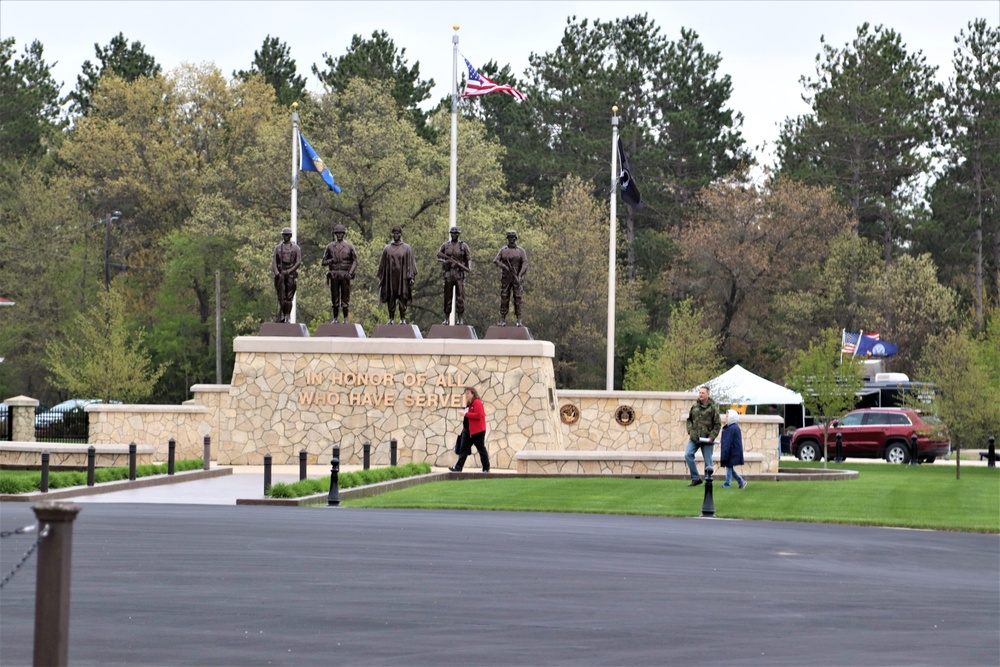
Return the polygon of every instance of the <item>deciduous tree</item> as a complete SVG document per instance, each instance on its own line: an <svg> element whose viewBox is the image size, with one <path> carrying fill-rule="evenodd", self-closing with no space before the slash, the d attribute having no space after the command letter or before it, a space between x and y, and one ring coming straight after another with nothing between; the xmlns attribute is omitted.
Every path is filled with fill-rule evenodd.
<svg viewBox="0 0 1000 667"><path fill-rule="evenodd" d="M626 368L625 374L624 389L632 391L686 391L716 376L724 369L723 360L719 352L720 340L704 322L705 314L700 308L696 308L689 298L675 305L669 317L667 334L648 348L637 352Z"/></svg>
<svg viewBox="0 0 1000 667"><path fill-rule="evenodd" d="M78 314L73 320L71 328L63 337L51 340L46 349L46 364L52 375L52 383L74 395L84 397L98 397L107 402L113 400L131 403L140 401L150 395L163 371L163 367L154 367L143 345L143 331L128 328L125 299L113 289L100 295L99 302L86 312Z"/></svg>
<svg viewBox="0 0 1000 667"><path fill-rule="evenodd" d="M841 341L841 331L832 328L823 331L819 340L809 342L808 349L800 351L789 366L786 376L786 386L802 395L805 406L814 417L823 423L824 468L829 460L827 443L830 421L853 409L856 403L856 393L863 385L863 371L861 365L851 357L840 359Z"/></svg>

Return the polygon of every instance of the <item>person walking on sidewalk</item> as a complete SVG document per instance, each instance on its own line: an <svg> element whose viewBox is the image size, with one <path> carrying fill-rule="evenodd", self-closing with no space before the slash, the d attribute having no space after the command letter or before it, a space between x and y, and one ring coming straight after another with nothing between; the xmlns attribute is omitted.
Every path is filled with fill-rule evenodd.
<svg viewBox="0 0 1000 667"><path fill-rule="evenodd" d="M463 469L466 459L471 453L472 445L476 447L482 466L482 472L487 474L490 470L490 463L488 453L485 445L486 421L484 405L476 389L472 387L465 387L464 397L466 404L463 429L463 436L457 452L459 458L454 467L449 467L450 471L459 472Z"/></svg>
<svg viewBox="0 0 1000 667"><path fill-rule="evenodd" d="M726 478L722 488L731 488L731 483L734 477L740 490L745 488L747 484L746 480L735 471L735 467L743 465L744 461L743 447L741 430L738 424L738 414L735 410L731 409L726 412L726 425L722 428L720 441L721 445L720 460L720 465L726 468Z"/></svg>
<svg viewBox="0 0 1000 667"><path fill-rule="evenodd" d="M691 478L690 486L696 486L702 483L695 461L695 452L700 447L704 460L705 467L709 469L712 465L712 458L714 447L714 441L721 428L721 422L717 406L709 397L709 390L706 385L698 388L698 400L691 408L686 422L686 426L689 437L685 452L685 459L690 470Z"/></svg>

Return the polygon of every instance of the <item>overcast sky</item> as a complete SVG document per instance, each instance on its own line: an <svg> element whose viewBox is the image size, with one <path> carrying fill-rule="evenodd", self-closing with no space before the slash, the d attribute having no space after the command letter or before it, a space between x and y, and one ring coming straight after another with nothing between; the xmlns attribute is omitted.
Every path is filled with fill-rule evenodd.
<svg viewBox="0 0 1000 667"><path fill-rule="evenodd" d="M446 95L452 68L452 25L460 24L460 50L476 67L492 59L523 76L530 53L552 52L558 45L569 15L605 21L647 12L668 39L678 39L681 27L695 29L707 51L722 55L720 72L733 78L732 108L745 114L743 133L748 145L774 144L781 120L807 112L798 78L814 74L821 34L837 48L851 41L862 22L890 27L900 33L908 49L922 52L944 82L950 74L955 35L973 19L984 18L993 26L1000 23L999 0L947 1L928 0L866 1L679 1L491 2L468 0L461 2L329 1L302 2L242 1L70 1L2 0L0 7L0 36L16 38L18 55L35 38L44 44L46 61L58 63L53 71L65 94L74 88L84 59L95 60L94 44L106 45L120 31L131 41L139 39L167 72L183 62L213 62L225 75L248 67L267 34L287 43L302 75L308 76L310 90L322 89L310 70L313 63L322 63L324 52L336 57L344 53L354 33L368 38L374 30L385 30L411 63L419 62L421 77L434 79L433 102Z"/></svg>

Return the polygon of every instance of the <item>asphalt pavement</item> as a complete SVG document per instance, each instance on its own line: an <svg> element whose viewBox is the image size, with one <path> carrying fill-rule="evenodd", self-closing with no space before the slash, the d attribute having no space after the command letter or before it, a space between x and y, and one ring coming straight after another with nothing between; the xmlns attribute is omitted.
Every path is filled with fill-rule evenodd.
<svg viewBox="0 0 1000 667"><path fill-rule="evenodd" d="M113 501L84 498L74 526L69 662L74 665L798 665L1000 665L1000 535L756 521L532 513L272 507ZM36 558L32 556L0 591L0 665L31 664ZM0 539L0 575L5 576L33 542L31 535ZM35 522L29 504L5 503L0 506L0 530L6 531ZM253 486L262 491L262 479L248 473L221 478ZM165 487L177 498L194 491Z"/></svg>

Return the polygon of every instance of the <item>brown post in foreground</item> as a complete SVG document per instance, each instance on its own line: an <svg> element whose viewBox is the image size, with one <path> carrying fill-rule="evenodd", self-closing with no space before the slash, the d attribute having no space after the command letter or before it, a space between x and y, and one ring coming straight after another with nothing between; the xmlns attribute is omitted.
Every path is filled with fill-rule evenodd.
<svg viewBox="0 0 1000 667"><path fill-rule="evenodd" d="M72 538L73 522L81 508L74 503L42 502L33 506L41 532L48 524L48 534L39 542L36 585L34 641L34 666L64 666L68 664L68 655Z"/></svg>

